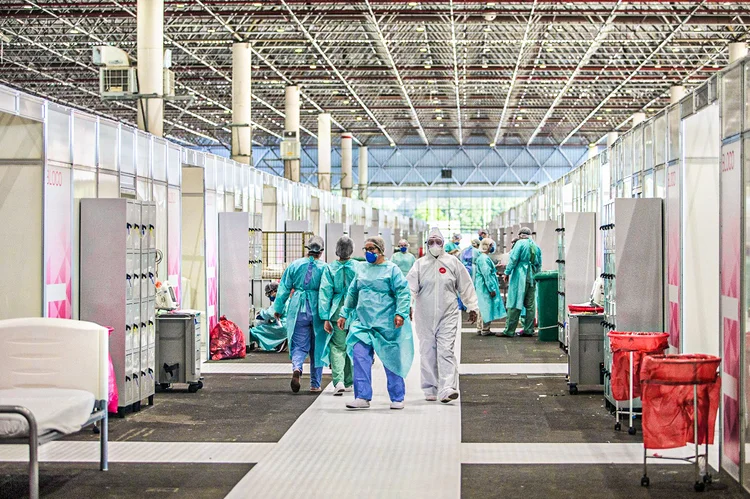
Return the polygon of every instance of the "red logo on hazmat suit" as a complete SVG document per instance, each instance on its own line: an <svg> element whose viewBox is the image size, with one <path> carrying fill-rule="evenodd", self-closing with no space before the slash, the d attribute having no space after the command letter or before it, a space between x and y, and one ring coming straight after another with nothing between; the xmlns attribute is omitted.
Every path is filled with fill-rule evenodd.
<svg viewBox="0 0 750 499"><path fill-rule="evenodd" d="M441 267L439 270L439 271L441 274L445 274L446 273L446 269Z"/></svg>

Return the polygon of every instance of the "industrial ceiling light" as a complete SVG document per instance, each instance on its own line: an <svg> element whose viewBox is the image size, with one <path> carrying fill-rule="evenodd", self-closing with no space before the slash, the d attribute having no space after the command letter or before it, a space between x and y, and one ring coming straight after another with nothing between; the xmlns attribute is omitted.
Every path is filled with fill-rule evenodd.
<svg viewBox="0 0 750 499"><path fill-rule="evenodd" d="M409 2L408 5L412 7L415 7L419 5L419 3L417 2Z"/></svg>
<svg viewBox="0 0 750 499"><path fill-rule="evenodd" d="M489 147L493 148L497 145L496 144L495 142L491 142L489 145Z"/></svg>
<svg viewBox="0 0 750 499"><path fill-rule="evenodd" d="M431 64L427 63L424 64L424 69L430 69L432 68Z"/></svg>
<svg viewBox="0 0 750 499"><path fill-rule="evenodd" d="M417 32L422 32L426 29L422 26L417 26L416 29Z"/></svg>
<svg viewBox="0 0 750 499"><path fill-rule="evenodd" d="M484 28L484 32L490 32L491 30L489 26L487 26Z"/></svg>
<svg viewBox="0 0 750 499"><path fill-rule="evenodd" d="M427 52L428 49L426 47L422 47L418 50L423 53Z"/></svg>
<svg viewBox="0 0 750 499"><path fill-rule="evenodd" d="M293 51L296 53L301 53L305 50L302 48L297 48Z"/></svg>
<svg viewBox="0 0 750 499"><path fill-rule="evenodd" d="M545 69L547 68L546 64L540 64L539 67L541 69Z"/></svg>
<svg viewBox="0 0 750 499"><path fill-rule="evenodd" d="M483 69L487 69L488 68L488 64L486 62L481 65L481 66Z"/></svg>
<svg viewBox="0 0 750 499"><path fill-rule="evenodd" d="M262 7L262 3L260 2L256 2L252 4L254 5L252 6L257 7Z"/></svg>
<svg viewBox="0 0 750 499"><path fill-rule="evenodd" d="M309 69L316 69L317 67L317 65L313 64L312 63L309 67L311 68Z"/></svg>
<svg viewBox="0 0 750 499"><path fill-rule="evenodd" d="M285 32L285 28L281 27L280 27L275 30L279 33L281 33Z"/></svg>
<svg viewBox="0 0 750 499"><path fill-rule="evenodd" d="M356 121L362 121L362 117L361 116L357 116L356 119Z"/></svg>

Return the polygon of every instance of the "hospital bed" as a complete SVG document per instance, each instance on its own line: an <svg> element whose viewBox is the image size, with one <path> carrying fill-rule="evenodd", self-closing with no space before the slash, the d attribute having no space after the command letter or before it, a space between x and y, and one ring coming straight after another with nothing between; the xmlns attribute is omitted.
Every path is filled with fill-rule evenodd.
<svg viewBox="0 0 750 499"><path fill-rule="evenodd" d="M108 330L94 323L61 319L31 318L0 321L0 444L27 444L29 448L29 495L31 499L39 498L38 448L42 445L100 422L100 470L105 471L108 466L107 446L108 352Z"/></svg>

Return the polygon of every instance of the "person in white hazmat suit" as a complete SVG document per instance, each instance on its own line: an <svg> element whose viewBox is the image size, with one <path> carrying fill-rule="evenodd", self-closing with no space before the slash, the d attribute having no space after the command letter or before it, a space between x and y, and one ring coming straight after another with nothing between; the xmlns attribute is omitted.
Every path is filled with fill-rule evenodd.
<svg viewBox="0 0 750 499"><path fill-rule="evenodd" d="M445 252L443 236L437 228L433 228L428 239L428 252L416 262L407 275L407 279L414 301L413 314L414 324L420 345L421 369L421 384L426 400L447 403L457 399L459 395L457 388L458 378L457 362L454 353L456 336L459 332L461 317L458 307L457 296L461 299L469 312L469 319L473 324L477 319L478 303L471 277L461 261Z"/></svg>

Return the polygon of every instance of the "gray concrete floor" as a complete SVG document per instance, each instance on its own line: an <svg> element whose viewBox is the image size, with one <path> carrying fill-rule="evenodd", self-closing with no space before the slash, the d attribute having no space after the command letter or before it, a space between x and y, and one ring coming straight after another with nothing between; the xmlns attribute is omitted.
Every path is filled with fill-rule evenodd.
<svg viewBox="0 0 750 499"><path fill-rule="evenodd" d="M558 363L567 362L567 356L559 347L558 342L541 342L535 337L518 337L510 338L490 336L482 336L471 333L462 333L461 363ZM492 327L492 332L501 331L501 328Z"/></svg>
<svg viewBox="0 0 750 499"><path fill-rule="evenodd" d="M96 463L41 463L40 468L40 495L45 498L64 499L134 499L142 498L207 499L223 498L253 466L249 464L138 464L111 463L108 472L100 472ZM0 463L0 499L16 499L27 497L27 465L20 463Z"/></svg>
<svg viewBox="0 0 750 499"><path fill-rule="evenodd" d="M721 475L700 495L693 490L694 481L691 467L678 465L649 466L650 486L646 488L639 486L643 471L640 465L462 465L462 499L582 499L628 499L647 498L651 499L706 498L738 499L750 497L733 480Z"/></svg>

